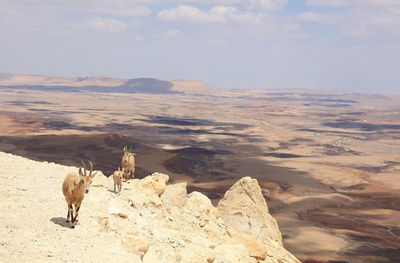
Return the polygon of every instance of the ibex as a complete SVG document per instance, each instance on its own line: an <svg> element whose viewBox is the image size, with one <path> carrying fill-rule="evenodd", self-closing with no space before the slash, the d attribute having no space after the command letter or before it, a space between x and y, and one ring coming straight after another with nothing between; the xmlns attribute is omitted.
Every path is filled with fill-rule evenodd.
<svg viewBox="0 0 400 263"><path fill-rule="evenodd" d="M124 174L125 171L124 168L120 169L120 167L118 167L118 171L114 171L113 175L114 187L114 192L117 193L116 190L116 188L118 188L118 192L120 192L122 187L122 181Z"/></svg>
<svg viewBox="0 0 400 263"><path fill-rule="evenodd" d="M124 175L124 180L126 181L129 179L134 177L135 167L135 153L132 153L132 147L129 148L129 149L125 146L123 149L123 155L121 163L121 167L125 170Z"/></svg>
<svg viewBox="0 0 400 263"><path fill-rule="evenodd" d="M82 201L84 198L84 194L89 192L89 188L92 180L96 173L92 174L93 168L93 164L89 160L90 168L89 175L87 175L87 170L85 165L82 160L83 168L79 167L79 174L73 173L68 174L65 179L62 186L62 190L68 205L68 211L67 218L66 222L71 222L71 228L74 228L74 224L78 221L77 219L79 211Z"/></svg>

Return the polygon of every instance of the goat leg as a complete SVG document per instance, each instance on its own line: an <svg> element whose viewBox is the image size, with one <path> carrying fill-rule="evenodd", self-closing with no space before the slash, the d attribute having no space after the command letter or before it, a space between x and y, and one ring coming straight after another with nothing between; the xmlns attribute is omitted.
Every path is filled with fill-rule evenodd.
<svg viewBox="0 0 400 263"><path fill-rule="evenodd" d="M71 206L72 205L68 204L67 215L66 221L67 223L70 222L71 210Z"/></svg>
<svg viewBox="0 0 400 263"><path fill-rule="evenodd" d="M78 222L77 218L79 213L80 205L79 203L79 205L75 205L75 216L73 220L73 223L77 223Z"/></svg>

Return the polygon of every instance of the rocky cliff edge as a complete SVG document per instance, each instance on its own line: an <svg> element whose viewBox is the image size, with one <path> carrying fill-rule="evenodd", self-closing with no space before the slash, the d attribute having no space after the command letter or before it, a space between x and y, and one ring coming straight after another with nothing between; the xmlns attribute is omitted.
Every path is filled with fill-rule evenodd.
<svg viewBox="0 0 400 263"><path fill-rule="evenodd" d="M61 191L61 183L68 172L77 172L77 167L69 167L47 162L38 162L0 152L0 226L0 257L3 262L139 262L147 263L168 262L194 263L198 262L217 263L239 262L260 263L289 263L300 262L283 247L280 231L274 218L269 214L267 205L256 180L249 177L243 177L227 191L215 208L208 197L198 192L187 193L186 183L168 184L168 175L155 173L140 180L136 179L124 184L122 192L114 194L112 177L107 177L100 173L94 179L89 194L86 195L81 208L78 226L72 230L65 221L67 206Z"/></svg>

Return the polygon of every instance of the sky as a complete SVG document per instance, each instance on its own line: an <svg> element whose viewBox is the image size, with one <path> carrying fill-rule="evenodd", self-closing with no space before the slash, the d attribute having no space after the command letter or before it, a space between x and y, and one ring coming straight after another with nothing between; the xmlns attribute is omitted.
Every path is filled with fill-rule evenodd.
<svg viewBox="0 0 400 263"><path fill-rule="evenodd" d="M201 80L210 86L232 89L263 88L301 88L370 93L400 93L400 0L184 0L180 1L162 0L0 0L0 72L54 75L61 76L107 76L121 78L151 77L168 80L179 79Z"/></svg>

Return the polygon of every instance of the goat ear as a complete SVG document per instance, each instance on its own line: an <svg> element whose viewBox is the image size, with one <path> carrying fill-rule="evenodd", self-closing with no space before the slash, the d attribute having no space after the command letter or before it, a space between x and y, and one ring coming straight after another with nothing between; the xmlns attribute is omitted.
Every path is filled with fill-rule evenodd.
<svg viewBox="0 0 400 263"><path fill-rule="evenodd" d="M79 174L82 176L84 176L84 174L82 170L82 167L80 167L79 170Z"/></svg>

